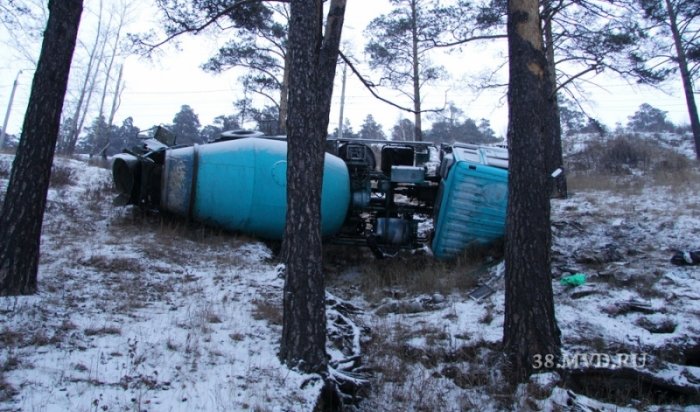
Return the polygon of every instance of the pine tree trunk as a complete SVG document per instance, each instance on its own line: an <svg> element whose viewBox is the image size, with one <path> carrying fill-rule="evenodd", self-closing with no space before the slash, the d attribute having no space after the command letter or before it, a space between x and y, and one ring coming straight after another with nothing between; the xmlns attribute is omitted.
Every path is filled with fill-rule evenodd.
<svg viewBox="0 0 700 412"><path fill-rule="evenodd" d="M53 159L59 129L61 113L82 10L82 0L49 0L49 15L39 60L33 81L29 103L25 117L20 141L14 162L7 191L0 216L0 295L32 294L36 292L41 230Z"/></svg>
<svg viewBox="0 0 700 412"><path fill-rule="evenodd" d="M665 0L670 25L672 33L677 56L678 65L683 85L694 141L696 152L696 156L700 161L700 120L697 107L694 96L692 81L688 66L687 57L683 47L682 41L677 21L678 17L670 0Z"/></svg>
<svg viewBox="0 0 700 412"><path fill-rule="evenodd" d="M281 255L286 265L283 301L283 327L280 352L280 357L289 367L296 367L305 372L325 373L327 369L326 341L325 291L322 263L321 215L320 211L325 141L329 119L333 82L345 8L345 0L331 0L324 38L321 34L323 2L319 0L292 0L289 30L290 75L289 84L289 113L287 119L288 151L287 190L287 211L285 233Z"/></svg>
<svg viewBox="0 0 700 412"><path fill-rule="evenodd" d="M420 67L418 51L418 32L417 23L418 19L417 10L417 5L415 0L411 2L412 22L412 47L413 69L413 93L414 115L414 141L423 141L422 126L421 104L420 81Z"/></svg>
<svg viewBox="0 0 700 412"><path fill-rule="evenodd" d="M550 175L558 168L563 168L562 135L560 112L558 102L557 84L554 48L554 42L552 30L552 16L547 16L544 26L545 32L545 47L548 66L548 77L552 93L550 98L551 102L549 111L551 124L550 128L551 142L547 146L547 171ZM550 191L551 196L561 198L566 198L568 194L567 182L565 173L561 173L556 177L549 179Z"/></svg>
<svg viewBox="0 0 700 412"><path fill-rule="evenodd" d="M287 131L286 127L286 123L288 115L289 78L290 72L290 56L288 52L285 53L284 63L283 78L280 90L280 103L279 107L278 132L280 134L285 135Z"/></svg>
<svg viewBox="0 0 700 412"><path fill-rule="evenodd" d="M504 332L504 348L513 369L512 377L518 381L524 381L532 373L534 357L549 355L559 360L560 352L560 334L555 320L550 263L550 246L551 242L549 194L547 190L546 147L550 142L549 100L552 94L547 72L547 63L544 55L537 0L510 0L508 4L508 31L510 64L508 145L509 149L509 184L505 255L506 263L505 281L506 285Z"/></svg>

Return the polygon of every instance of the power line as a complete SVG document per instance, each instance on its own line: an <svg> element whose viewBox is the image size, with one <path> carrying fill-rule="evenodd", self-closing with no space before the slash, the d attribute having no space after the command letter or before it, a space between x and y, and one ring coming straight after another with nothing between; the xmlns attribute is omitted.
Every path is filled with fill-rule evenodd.
<svg viewBox="0 0 700 412"><path fill-rule="evenodd" d="M162 95L185 94L195 94L216 93L220 93L224 92L229 93L234 92L238 92L237 90L229 89L217 89L213 90L175 91L125 91L123 95L128 95L132 94L137 95Z"/></svg>

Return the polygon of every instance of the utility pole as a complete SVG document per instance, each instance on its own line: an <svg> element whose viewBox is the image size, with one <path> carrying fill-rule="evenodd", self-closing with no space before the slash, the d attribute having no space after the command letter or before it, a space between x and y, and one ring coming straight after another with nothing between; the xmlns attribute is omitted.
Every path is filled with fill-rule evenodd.
<svg viewBox="0 0 700 412"><path fill-rule="evenodd" d="M3 124L2 130L0 133L0 149L4 148L5 144L6 131L12 107L16 89L18 85L18 79L23 70L19 70L14 81L10 96L10 97Z"/></svg>
<svg viewBox="0 0 700 412"><path fill-rule="evenodd" d="M340 139L343 137L343 123L345 95L346 86L347 68L347 63L344 63L343 75L342 80L341 97L340 108L339 123L337 135L337 138Z"/></svg>

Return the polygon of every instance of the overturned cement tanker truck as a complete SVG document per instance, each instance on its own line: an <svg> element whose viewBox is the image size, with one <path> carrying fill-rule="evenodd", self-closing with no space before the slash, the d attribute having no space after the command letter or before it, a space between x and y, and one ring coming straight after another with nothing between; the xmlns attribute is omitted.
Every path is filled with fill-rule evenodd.
<svg viewBox="0 0 700 412"><path fill-rule="evenodd" d="M437 258L450 258L473 243L487 243L503 237L507 198L507 152L504 148L462 144L442 145L426 142L402 142L349 139L328 139L325 157L321 207L322 233L329 242L368 246L379 256L405 248L417 248L428 244ZM204 145L178 146L156 134L155 138L145 140L142 145L115 156L112 169L119 205L132 204L172 213L211 225L276 241L283 237L286 213L286 181L287 147L284 137L264 137L254 131L224 132L219 140Z"/></svg>

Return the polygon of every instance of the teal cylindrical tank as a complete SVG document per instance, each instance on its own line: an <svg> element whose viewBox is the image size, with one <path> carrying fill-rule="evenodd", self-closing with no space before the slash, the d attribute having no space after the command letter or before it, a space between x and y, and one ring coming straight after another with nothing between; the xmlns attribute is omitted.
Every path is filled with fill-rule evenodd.
<svg viewBox="0 0 700 412"><path fill-rule="evenodd" d="M244 138L235 140L175 149L166 151L161 187L161 208L177 214L232 230L270 239L281 239L284 232L286 213L286 191L287 145L284 141L256 138ZM321 227L323 236L333 235L339 231L345 219L350 201L350 184L347 166L340 158L326 153L325 157L321 207Z"/></svg>

